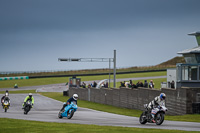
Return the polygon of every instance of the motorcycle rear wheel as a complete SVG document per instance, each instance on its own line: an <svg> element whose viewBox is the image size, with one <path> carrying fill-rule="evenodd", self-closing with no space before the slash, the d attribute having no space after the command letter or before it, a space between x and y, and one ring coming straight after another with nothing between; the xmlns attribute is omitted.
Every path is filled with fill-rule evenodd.
<svg viewBox="0 0 200 133"><path fill-rule="evenodd" d="M63 118L61 114L63 112L59 111L58 116L58 118L62 119Z"/></svg>
<svg viewBox="0 0 200 133"><path fill-rule="evenodd" d="M147 122L147 121L146 117L145 112L143 112L140 117L139 120L140 123L142 124L146 124Z"/></svg>
<svg viewBox="0 0 200 133"><path fill-rule="evenodd" d="M163 123L164 119L164 114L163 113L159 113L157 114L156 115L155 120L157 125L161 125Z"/></svg>

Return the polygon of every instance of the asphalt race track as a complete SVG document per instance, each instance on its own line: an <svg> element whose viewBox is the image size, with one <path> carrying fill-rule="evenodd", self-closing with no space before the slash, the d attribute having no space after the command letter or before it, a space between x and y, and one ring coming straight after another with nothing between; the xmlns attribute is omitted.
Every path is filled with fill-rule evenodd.
<svg viewBox="0 0 200 133"><path fill-rule="evenodd" d="M66 118L60 119L57 117L59 111L62 106L62 102L49 98L42 96L38 94L33 94L34 98L35 98L35 102L34 106L30 112L26 115L23 114L22 105L24 98L28 95L26 94L10 94L11 104L10 108L6 114L2 108L1 107L0 116L2 118L8 118L19 119L30 120L39 121L50 122L69 123L90 124L100 125L115 126L129 127L146 128L166 129L177 130L196 131L200 131L200 123L188 122L166 121L165 120L163 124L159 126L153 124L148 123L150 124L141 125L136 117L132 117L108 113L84 108L78 108L74 115L70 120ZM0 96L2 97L2 93Z"/></svg>

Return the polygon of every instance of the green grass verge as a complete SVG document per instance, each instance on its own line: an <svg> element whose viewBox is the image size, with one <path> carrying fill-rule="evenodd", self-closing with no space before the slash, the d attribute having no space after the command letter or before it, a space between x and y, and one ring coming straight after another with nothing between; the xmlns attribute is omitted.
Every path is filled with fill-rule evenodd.
<svg viewBox="0 0 200 133"><path fill-rule="evenodd" d="M19 87L28 86L46 85L50 84L65 83L69 81L69 77L56 77L54 78L39 78L33 79L15 80L4 80L0 81L0 88L13 88L15 83L17 83ZM142 73L124 74L120 74L116 75L117 80L118 79L123 78L131 78L142 77L159 76L166 76L166 72L145 72L147 73ZM81 81L92 81L105 79L109 79L109 76L107 75L102 75L98 76L82 76L78 77L81 78ZM112 74L111 76L111 80L113 78ZM161 83L156 83L156 85L159 84ZM117 85L117 87L119 86L121 85ZM159 87L160 89L160 86Z"/></svg>
<svg viewBox="0 0 200 133"><path fill-rule="evenodd" d="M116 107L108 105L101 104L92 102L90 102L82 100L78 100L78 106L81 107L88 108L96 110L101 111L112 113L124 115L136 117L139 117L141 115L142 111L138 110L129 109ZM196 122L200 122L200 114L190 114L192 115L187 115L171 116L167 115L165 116L165 120L178 121ZM55 93L47 92L43 92L39 94L41 94L48 97L64 102L66 102L67 101L69 97L63 96L62 93Z"/></svg>
<svg viewBox="0 0 200 133"><path fill-rule="evenodd" d="M193 133L195 131L185 131L173 130L153 129L132 128L128 127L120 127L108 126L88 125L76 124L64 123L44 122L34 121L20 120L4 118L0 118L0 132L3 133L17 133L15 132L24 133L35 133L33 132L42 133L46 132L51 133L73 133L71 132L80 133L125 133L150 133L161 133L159 132L166 133L184 133L188 132Z"/></svg>

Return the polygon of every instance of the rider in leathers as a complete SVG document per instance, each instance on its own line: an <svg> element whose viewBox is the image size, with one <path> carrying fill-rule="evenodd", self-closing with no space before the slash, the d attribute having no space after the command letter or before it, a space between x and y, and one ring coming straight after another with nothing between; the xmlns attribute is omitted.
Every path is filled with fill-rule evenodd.
<svg viewBox="0 0 200 133"><path fill-rule="evenodd" d="M34 104L34 99L32 95L32 93L28 93L30 94L24 99L24 102L22 106L22 109L24 109L27 101L30 100L31 100L32 104L32 108Z"/></svg>
<svg viewBox="0 0 200 133"><path fill-rule="evenodd" d="M63 105L62 109L59 111L64 111L64 109L67 105L71 105L69 104L74 101L77 105L78 95L77 94L73 94L73 96L67 100L67 103Z"/></svg>
<svg viewBox="0 0 200 133"><path fill-rule="evenodd" d="M10 107L10 100L8 96L9 96L8 90L7 89L5 94L1 99L2 107L4 102L6 99L9 103L8 107L9 105Z"/></svg>
<svg viewBox="0 0 200 133"><path fill-rule="evenodd" d="M166 95L163 93L161 93L160 96L155 97L154 100L149 103L148 108L151 109L152 109L151 112L152 118L152 122L156 123L155 122L154 118L155 116L155 114L160 110L156 107L161 106L165 106L165 101Z"/></svg>

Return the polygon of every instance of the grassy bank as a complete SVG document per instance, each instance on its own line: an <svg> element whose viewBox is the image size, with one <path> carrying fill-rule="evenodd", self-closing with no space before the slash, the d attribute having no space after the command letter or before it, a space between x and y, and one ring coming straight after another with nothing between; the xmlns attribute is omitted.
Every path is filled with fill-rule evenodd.
<svg viewBox="0 0 200 133"><path fill-rule="evenodd" d="M141 115L142 111L138 110L129 109L116 107L108 105L101 104L97 103L90 102L82 100L78 100L78 105L79 107L83 107L92 109L106 112L118 114L130 116L139 117ZM165 120L179 121L196 122L200 122L200 114L191 114L193 115L188 115L172 116L167 115L165 116ZM50 93L39 93L41 94L48 97L64 102L66 102L67 101L69 97L63 96L62 93L52 93L48 92Z"/></svg>
<svg viewBox="0 0 200 133"><path fill-rule="evenodd" d="M161 133L159 132L166 133L189 133L187 132L194 133L191 131L185 131L173 130L153 129L132 128L126 127L121 127L107 126L87 125L76 124L64 123L43 122L34 121L20 120L19 120L3 118L0 118L0 126L1 124L0 132L3 133L3 132L8 133L18 132L23 133L27 133L34 132L41 133L45 132L52 133L66 133L66 132L70 133L74 132L79 133L123 133L147 133Z"/></svg>
<svg viewBox="0 0 200 133"><path fill-rule="evenodd" d="M29 86L46 85L50 84L65 83L69 81L69 77L57 77L55 78L39 78L35 79L17 80L10 80L0 81L0 88L13 88L15 83L17 83L19 87ZM124 74L116 75L116 77L117 79L126 78L146 77L157 76L166 76L166 72L148 72L146 73L142 73ZM105 79L109 79L109 76L107 75L103 75L99 76L82 76L78 77L81 78L81 81L92 81ZM166 81L166 79L162 79L164 80L160 82L162 82ZM160 83L157 83L155 84L160 86ZM111 80L113 78L112 74L111 76ZM117 87L121 85L119 84L117 84ZM112 84L111 85L112 87Z"/></svg>

